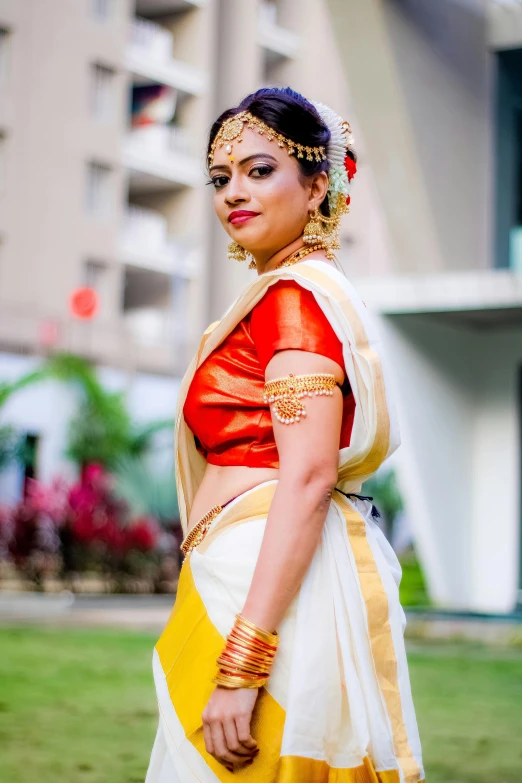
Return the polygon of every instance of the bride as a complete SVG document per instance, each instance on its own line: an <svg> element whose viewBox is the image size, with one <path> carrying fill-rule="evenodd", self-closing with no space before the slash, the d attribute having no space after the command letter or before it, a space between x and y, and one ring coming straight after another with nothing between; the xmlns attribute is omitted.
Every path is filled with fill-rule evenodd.
<svg viewBox="0 0 522 783"><path fill-rule="evenodd" d="M230 237L229 256L239 262L248 259L258 275L220 320L207 329L181 386L176 423L176 475L186 554L173 613L155 648L153 667L161 718L145 783L186 783L239 780L270 783L419 783L424 777L403 639L404 615L397 597L401 566L374 520L371 500L360 495L361 485L399 445L397 424L381 362L379 343L366 309L335 262L341 215L348 211L350 183L357 169L349 125L326 106L311 103L293 90L271 88L258 91L218 117L209 134L208 167L216 214Z"/></svg>

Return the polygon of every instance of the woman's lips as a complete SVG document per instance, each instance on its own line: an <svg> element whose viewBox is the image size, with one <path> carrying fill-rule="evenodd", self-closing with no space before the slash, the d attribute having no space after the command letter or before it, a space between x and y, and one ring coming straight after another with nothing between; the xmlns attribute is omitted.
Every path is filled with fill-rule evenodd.
<svg viewBox="0 0 522 783"><path fill-rule="evenodd" d="M242 224L246 222L252 218L257 216L260 214L253 212L240 210L242 211L235 211L230 214L228 219L233 225L237 225Z"/></svg>

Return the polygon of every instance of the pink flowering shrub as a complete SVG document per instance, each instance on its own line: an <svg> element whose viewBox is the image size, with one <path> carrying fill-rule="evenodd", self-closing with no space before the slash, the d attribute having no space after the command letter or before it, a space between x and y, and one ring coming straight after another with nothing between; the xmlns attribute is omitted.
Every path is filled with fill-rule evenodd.
<svg viewBox="0 0 522 783"><path fill-rule="evenodd" d="M112 490L110 475L99 465L91 464L84 469L78 482L71 487L58 479L47 487L32 479L28 484L25 498L15 508L0 507L0 558L8 557L24 575L40 587L52 557L63 577L87 571L96 571L112 582L115 589L124 589L124 578L133 576L153 579L155 570L161 569L161 560L165 552L165 536L156 520L148 518L133 518L127 505L116 497ZM170 549L175 538L170 536Z"/></svg>

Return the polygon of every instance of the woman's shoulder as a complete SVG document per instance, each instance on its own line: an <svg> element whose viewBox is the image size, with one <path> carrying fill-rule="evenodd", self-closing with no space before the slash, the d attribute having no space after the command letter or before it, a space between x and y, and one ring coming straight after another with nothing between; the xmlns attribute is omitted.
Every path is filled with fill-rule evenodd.
<svg viewBox="0 0 522 783"><path fill-rule="evenodd" d="M278 315L284 316L290 310L298 310L307 305L313 308L317 306L315 298L312 292L295 279L284 278L270 284L260 300L253 306L252 313L253 318L266 318L269 312Z"/></svg>
<svg viewBox="0 0 522 783"><path fill-rule="evenodd" d="M294 279L280 279L270 285L264 295L251 311L251 335L258 352L262 365L265 366L276 351L287 349L305 350L330 356L342 366L342 346L313 293Z"/></svg>

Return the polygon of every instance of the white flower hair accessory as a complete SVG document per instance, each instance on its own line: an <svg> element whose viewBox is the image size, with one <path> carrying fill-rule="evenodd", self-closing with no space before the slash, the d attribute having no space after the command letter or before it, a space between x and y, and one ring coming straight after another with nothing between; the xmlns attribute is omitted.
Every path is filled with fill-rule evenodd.
<svg viewBox="0 0 522 783"><path fill-rule="evenodd" d="M312 102L324 123L330 131L331 137L327 147L326 156L330 164L329 177L328 202L332 211L338 209L341 194L346 204L350 204L350 185L357 168L355 161L347 154L354 142L349 123L343 119L329 107L319 102Z"/></svg>

